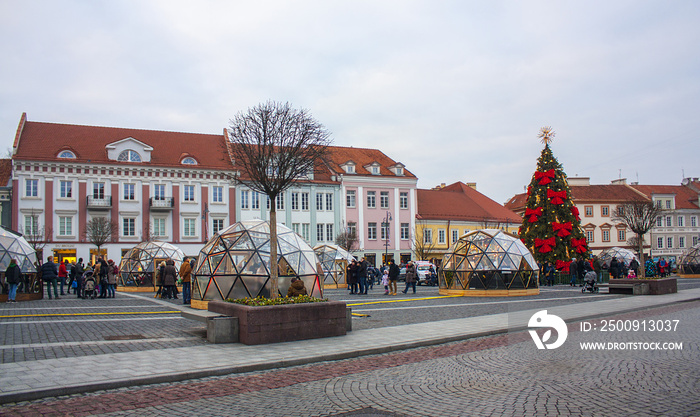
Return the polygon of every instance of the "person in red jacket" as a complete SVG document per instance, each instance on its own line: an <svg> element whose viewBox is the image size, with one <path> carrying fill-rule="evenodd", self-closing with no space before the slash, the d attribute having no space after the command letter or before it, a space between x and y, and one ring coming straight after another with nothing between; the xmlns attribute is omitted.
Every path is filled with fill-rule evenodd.
<svg viewBox="0 0 700 417"><path fill-rule="evenodd" d="M58 279L60 283L60 295L65 295L64 290L64 285L68 276L68 271L67 264L68 266L68 261L66 258L63 262L59 264L58 273Z"/></svg>

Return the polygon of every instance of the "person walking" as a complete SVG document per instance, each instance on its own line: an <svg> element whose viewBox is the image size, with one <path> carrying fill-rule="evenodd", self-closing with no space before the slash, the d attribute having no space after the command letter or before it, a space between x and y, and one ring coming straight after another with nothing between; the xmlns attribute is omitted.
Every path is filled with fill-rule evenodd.
<svg viewBox="0 0 700 417"><path fill-rule="evenodd" d="M118 271L118 267L112 259L108 260L107 273L107 298L115 298L115 292L117 283Z"/></svg>
<svg viewBox="0 0 700 417"><path fill-rule="evenodd" d="M58 269L56 265L53 261L54 257L53 256L49 256L44 264L42 264L41 269L42 278L47 286L47 294L49 299L52 299L51 294L51 286L53 288L55 299L60 299L58 295L58 288L57 284L58 276Z"/></svg>
<svg viewBox="0 0 700 417"><path fill-rule="evenodd" d="M5 278L9 288L8 292L8 296L7 303L16 303L16 295L18 286L21 280L21 270L17 264L15 259L11 259L10 263L8 267L5 272Z"/></svg>
<svg viewBox="0 0 700 417"><path fill-rule="evenodd" d="M368 287L367 281L367 277L369 264L364 257L363 257L360 263L359 263L357 272L359 284L359 295L366 295Z"/></svg>
<svg viewBox="0 0 700 417"><path fill-rule="evenodd" d="M381 284L385 287L385 291L384 295L389 295L389 284L390 282L389 277L389 273L388 269L384 269L381 281Z"/></svg>
<svg viewBox="0 0 700 417"><path fill-rule="evenodd" d="M68 276L68 270L67 266L69 261L65 258L64 262L60 262L58 268L58 278L60 285L60 295L63 296L65 295L64 290L64 285L66 284L66 280Z"/></svg>
<svg viewBox="0 0 700 417"><path fill-rule="evenodd" d="M406 294L409 288L412 287L414 295L416 292L416 285L417 275L415 265L410 260L406 266L406 284L405 289L402 293Z"/></svg>
<svg viewBox="0 0 700 417"><path fill-rule="evenodd" d="M165 294L168 299L177 298L174 287L175 287L177 278L177 271L174 265L174 261L172 259L168 259L165 263L165 267L163 273L163 285Z"/></svg>
<svg viewBox="0 0 700 417"><path fill-rule="evenodd" d="M390 295L397 295L397 286L398 278L400 273L400 269L392 259L389 266L389 274L388 272L390 283L389 281Z"/></svg>
<svg viewBox="0 0 700 417"><path fill-rule="evenodd" d="M350 289L350 295L355 294L359 292L357 288L358 287L357 274L358 265L357 261L353 259L351 263L348 266L346 272L348 288Z"/></svg>
<svg viewBox="0 0 700 417"><path fill-rule="evenodd" d="M616 257L612 257L609 267L609 271L610 275L613 279L617 279L619 274L619 265L618 261Z"/></svg>
<svg viewBox="0 0 700 417"><path fill-rule="evenodd" d="M180 268L179 273L180 278L181 276L182 288L183 288L182 292L183 304L191 304L191 274L192 268L190 263L186 257Z"/></svg>
<svg viewBox="0 0 700 417"><path fill-rule="evenodd" d="M100 288L99 291L100 294L98 298L107 298L107 293L108 281L107 277L108 271L108 266L106 262L103 257L99 257L97 262L95 266L94 275L95 276Z"/></svg>
<svg viewBox="0 0 700 417"><path fill-rule="evenodd" d="M71 270L71 275L74 275L74 279L77 285L75 289L75 293L78 299L82 294L83 275L85 271L83 265L83 258L79 258L77 262L73 266Z"/></svg>

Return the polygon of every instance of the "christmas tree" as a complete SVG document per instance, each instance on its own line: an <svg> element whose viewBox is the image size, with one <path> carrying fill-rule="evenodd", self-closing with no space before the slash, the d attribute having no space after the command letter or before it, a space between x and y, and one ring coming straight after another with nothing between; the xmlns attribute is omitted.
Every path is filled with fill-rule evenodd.
<svg viewBox="0 0 700 417"><path fill-rule="evenodd" d="M519 237L531 251L538 263L551 262L558 269L568 269L568 264L572 258L588 258L590 254L584 234L580 226L580 219L579 212L571 200L571 192L562 166L553 155L550 146L555 134L550 127L542 127L539 136L545 145L538 160L537 170L534 174L527 190L527 202Z"/></svg>

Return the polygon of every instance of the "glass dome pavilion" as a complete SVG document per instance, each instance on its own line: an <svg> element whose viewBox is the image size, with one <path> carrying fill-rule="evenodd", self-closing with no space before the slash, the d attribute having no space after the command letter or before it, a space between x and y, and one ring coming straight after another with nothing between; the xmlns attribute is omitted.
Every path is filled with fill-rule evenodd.
<svg viewBox="0 0 700 417"><path fill-rule="evenodd" d="M628 249L617 247L613 247L603 250L598 256L601 265L604 269L608 269L610 265L612 258L616 257L618 261L623 261L628 268L631 261L636 258L639 263L639 261L637 257L634 252Z"/></svg>
<svg viewBox="0 0 700 417"><path fill-rule="evenodd" d="M439 293L445 295L500 296L518 296L539 294L538 276L539 268L533 256L520 239L502 230L490 229L483 229L470 232L464 235L450 247L444 257L439 273Z"/></svg>
<svg viewBox="0 0 700 417"><path fill-rule="evenodd" d="M119 274L118 285L122 287L141 288L145 291L153 291L155 287L155 283L153 278L156 265L169 258L175 262L175 267L179 270L184 257L182 250L171 244L164 242L151 241L140 243L128 251L121 260L119 267Z"/></svg>
<svg viewBox="0 0 700 417"><path fill-rule="evenodd" d="M5 272L11 260L15 259L22 273L37 273L36 267L37 257L36 252L32 246L19 234L11 231L3 227L0 227L0 271Z"/></svg>
<svg viewBox="0 0 700 417"><path fill-rule="evenodd" d="M348 263L356 258L343 248L333 244L319 244L313 248L322 266L324 279L323 280L324 288L344 288L347 286L346 273Z"/></svg>
<svg viewBox="0 0 700 417"><path fill-rule="evenodd" d="M697 244L686 251L681 257L679 263L679 274L684 275L696 275L700 276L700 244Z"/></svg>
<svg viewBox="0 0 700 417"><path fill-rule="evenodd" d="M220 231L205 244L198 257L192 280L192 306L196 308L207 308L196 301L205 302L230 298L234 299L247 297L270 296L270 231L269 222L257 219L237 222ZM277 224L278 288L282 296L286 295L292 278L297 277L303 280L309 296L322 297L323 290L319 277L322 272L321 266L312 248L298 235L282 224Z"/></svg>

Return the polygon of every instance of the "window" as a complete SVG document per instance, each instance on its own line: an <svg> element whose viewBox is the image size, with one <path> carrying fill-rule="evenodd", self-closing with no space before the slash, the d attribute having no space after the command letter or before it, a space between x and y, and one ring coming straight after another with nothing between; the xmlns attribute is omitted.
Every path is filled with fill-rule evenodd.
<svg viewBox="0 0 700 417"><path fill-rule="evenodd" d="M154 199L157 200L165 200L165 184L155 184L154 187Z"/></svg>
<svg viewBox="0 0 700 417"><path fill-rule="evenodd" d="M693 227L697 227L697 217L695 216L691 216L690 219L690 226Z"/></svg>
<svg viewBox="0 0 700 417"><path fill-rule="evenodd" d="M213 219L212 226L212 231L213 233L217 233L223 229L224 225L224 219Z"/></svg>
<svg viewBox="0 0 700 417"><path fill-rule="evenodd" d="M281 193L277 196L276 201L276 210L284 210L285 204L285 194L283 193Z"/></svg>
<svg viewBox="0 0 700 417"><path fill-rule="evenodd" d="M594 242L594 231L592 230L588 230L584 233L586 233L586 239L588 243Z"/></svg>
<svg viewBox="0 0 700 417"><path fill-rule="evenodd" d="M684 225L684 217L682 216L678 216L677 219L677 226L679 227L683 227Z"/></svg>
<svg viewBox="0 0 700 417"><path fill-rule="evenodd" d="M672 217L670 216L666 216L666 227L671 227L672 225Z"/></svg>
<svg viewBox="0 0 700 417"><path fill-rule="evenodd" d="M617 215L621 217L624 215L624 207L622 206L617 206Z"/></svg>
<svg viewBox="0 0 700 417"><path fill-rule="evenodd" d="M241 191L240 205L241 209L248 209L249 207L249 191L245 190L246 191Z"/></svg>
<svg viewBox="0 0 700 417"><path fill-rule="evenodd" d="M256 191L251 191L251 209L260 209L259 198L259 193Z"/></svg>
<svg viewBox="0 0 700 417"><path fill-rule="evenodd" d="M38 179L27 179L25 185L26 185L25 192L25 196L28 197L38 197Z"/></svg>
<svg viewBox="0 0 700 417"><path fill-rule="evenodd" d="M75 159L76 157L74 153L70 151L66 150L64 151L62 151L58 156L58 158L62 158Z"/></svg>
<svg viewBox="0 0 700 417"><path fill-rule="evenodd" d="M443 229L439 229L438 232L438 244L445 244L446 242L446 231Z"/></svg>
<svg viewBox="0 0 700 417"><path fill-rule="evenodd" d="M141 158L139 154L136 152L132 150L125 150L120 153L117 159L118 161L133 162L141 162Z"/></svg>
<svg viewBox="0 0 700 417"><path fill-rule="evenodd" d="M357 232L356 223L354 222L348 222L347 226L347 230L348 234L357 236Z"/></svg>
<svg viewBox="0 0 700 417"><path fill-rule="evenodd" d="M316 210L318 211L322 211L323 209L323 194L321 193L316 193Z"/></svg>
<svg viewBox="0 0 700 417"><path fill-rule="evenodd" d="M349 208L355 208L356 206L356 191L354 190L347 190L346 193L346 206Z"/></svg>
<svg viewBox="0 0 700 417"><path fill-rule="evenodd" d="M105 184L100 182L98 183L93 183L93 198L101 200L105 198Z"/></svg>
<svg viewBox="0 0 700 417"><path fill-rule="evenodd" d="M326 225L326 241L332 242L333 240L334 242L333 224L331 223L327 224Z"/></svg>
<svg viewBox="0 0 700 417"><path fill-rule="evenodd" d="M194 158L190 157L186 157L180 162L183 164L192 165L196 165L197 163L197 162Z"/></svg>
<svg viewBox="0 0 700 417"><path fill-rule="evenodd" d="M385 222L382 222L381 224L381 228L380 237L382 241L387 241L388 239L388 233L389 223Z"/></svg>
<svg viewBox="0 0 700 417"><path fill-rule="evenodd" d="M657 248L661 249L662 247L663 249L663 237L658 237L657 240Z"/></svg>
<svg viewBox="0 0 700 417"><path fill-rule="evenodd" d="M662 207L662 203L661 200L656 200L656 202L655 202L657 207L660 208Z"/></svg>
<svg viewBox="0 0 700 417"><path fill-rule="evenodd" d="M388 209L389 207L389 192L387 191L384 191L380 192L380 208L384 209Z"/></svg>
<svg viewBox="0 0 700 417"><path fill-rule="evenodd" d="M668 237L667 240L667 248L673 248L673 239L672 237Z"/></svg>
<svg viewBox="0 0 700 417"><path fill-rule="evenodd" d="M672 201L670 200L666 200L665 203L666 209L671 209L672 207Z"/></svg>
<svg viewBox="0 0 700 417"><path fill-rule="evenodd" d="M161 236L166 236L165 227L165 219L163 218L154 218L153 221L153 235L156 236L163 237Z"/></svg>
<svg viewBox="0 0 700 417"><path fill-rule="evenodd" d="M375 222L371 222L369 223L368 224L368 234L367 238L370 240L376 240L377 238L377 223Z"/></svg>
<svg viewBox="0 0 700 417"><path fill-rule="evenodd" d="M426 244L432 244L432 229L423 229L423 243Z"/></svg>
<svg viewBox="0 0 700 417"><path fill-rule="evenodd" d="M403 174L403 168L401 167L397 167L395 171L395 174L398 176L402 176Z"/></svg>
<svg viewBox="0 0 700 417"><path fill-rule="evenodd" d="M368 191L367 194L367 208L375 208L376 206L376 192L374 191Z"/></svg>
<svg viewBox="0 0 700 417"><path fill-rule="evenodd" d="M400 192L400 200L399 198L400 208L403 209L408 209L408 192Z"/></svg>
<svg viewBox="0 0 700 417"><path fill-rule="evenodd" d="M663 225L663 218L661 217L657 217L656 226L658 227L662 227Z"/></svg>
<svg viewBox="0 0 700 417"><path fill-rule="evenodd" d="M72 198L72 181L67 181L61 180L60 183L60 198Z"/></svg>
<svg viewBox="0 0 700 417"><path fill-rule="evenodd" d="M355 173L355 166L353 165L346 165L345 168L346 173L353 174Z"/></svg>
<svg viewBox="0 0 700 417"><path fill-rule="evenodd" d="M269 196L266 196L266 206L267 210L270 210L270 200Z"/></svg>
<svg viewBox="0 0 700 417"><path fill-rule="evenodd" d="M131 237L135 236L135 218L123 218L123 236L127 237Z"/></svg>
<svg viewBox="0 0 700 417"><path fill-rule="evenodd" d="M621 242L625 242L626 240L626 231L623 229L619 229L618 232L618 241Z"/></svg>
<svg viewBox="0 0 700 417"><path fill-rule="evenodd" d="M459 240L459 234L458 230L451 230L452 238L451 242L454 243Z"/></svg>
<svg viewBox="0 0 700 417"><path fill-rule="evenodd" d="M592 217L593 215L593 206L584 206L584 210L586 218L587 217Z"/></svg>
<svg viewBox="0 0 700 417"><path fill-rule="evenodd" d="M693 246L697 245L699 240L698 236L693 236L693 241L692 239L693 245Z"/></svg>
<svg viewBox="0 0 700 417"><path fill-rule="evenodd" d="M292 223L292 229L296 234L300 235L300 223Z"/></svg>
<svg viewBox="0 0 700 417"><path fill-rule="evenodd" d="M135 184L127 183L126 182L123 186L123 200L128 200L132 201L135 200Z"/></svg>
<svg viewBox="0 0 700 417"><path fill-rule="evenodd" d="M310 224L308 223L302 223L302 237L306 242L310 241Z"/></svg>
<svg viewBox="0 0 700 417"><path fill-rule="evenodd" d="M602 230L602 241L605 242L610 242L610 230L604 229L606 230Z"/></svg>
<svg viewBox="0 0 700 417"><path fill-rule="evenodd" d="M299 193L297 192L292 192L291 195L291 209L294 210L299 210ZM299 230L295 231L298 235L298 231Z"/></svg>
<svg viewBox="0 0 700 417"><path fill-rule="evenodd" d="M195 237L196 235L196 219L192 218L185 218L184 221L183 236L186 237Z"/></svg>
<svg viewBox="0 0 700 417"><path fill-rule="evenodd" d="M678 244L679 248L685 248L685 237L681 236L678 239Z"/></svg>
<svg viewBox="0 0 700 417"><path fill-rule="evenodd" d="M301 193L301 207L302 211L309 211L309 193L307 192L303 192L305 193Z"/></svg>
<svg viewBox="0 0 700 417"><path fill-rule="evenodd" d="M221 186L214 186L212 189L212 201L215 203L222 203L223 201L223 187Z"/></svg>
<svg viewBox="0 0 700 417"><path fill-rule="evenodd" d="M372 166L371 169L371 173L374 175L379 175L380 173L380 167L378 166Z"/></svg>
<svg viewBox="0 0 700 417"><path fill-rule="evenodd" d="M319 242L324 240L324 225L322 224L317 224L317 236L316 240L319 241Z"/></svg>
<svg viewBox="0 0 700 417"><path fill-rule="evenodd" d="M333 194L331 193L326 193L326 210L328 211L332 211L333 209Z"/></svg>
<svg viewBox="0 0 700 417"><path fill-rule="evenodd" d="M606 217L610 216L609 215L609 206L601 206L601 216Z"/></svg>
<svg viewBox="0 0 700 417"><path fill-rule="evenodd" d="M195 186L193 185L184 185L184 201L187 202L194 202L195 200Z"/></svg>
<svg viewBox="0 0 700 417"><path fill-rule="evenodd" d="M25 216L25 234L29 236L37 236L38 234L38 217L36 216Z"/></svg>
<svg viewBox="0 0 700 417"><path fill-rule="evenodd" d="M400 230L400 238L403 240L408 240L409 238L409 223L401 223Z"/></svg>

